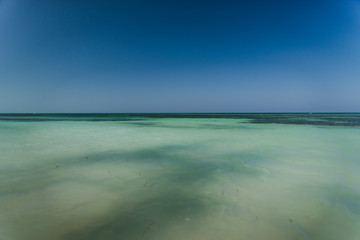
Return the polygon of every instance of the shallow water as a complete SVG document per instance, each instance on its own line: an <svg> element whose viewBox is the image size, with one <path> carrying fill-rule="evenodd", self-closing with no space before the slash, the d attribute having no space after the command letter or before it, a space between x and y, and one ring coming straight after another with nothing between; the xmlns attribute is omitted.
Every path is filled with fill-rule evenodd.
<svg viewBox="0 0 360 240"><path fill-rule="evenodd" d="M151 114L65 115L9 115L1 114L0 121L0 240L47 239L127 239L178 240L187 239L230 239L273 240L277 239L347 240L360 239L360 114Z"/></svg>

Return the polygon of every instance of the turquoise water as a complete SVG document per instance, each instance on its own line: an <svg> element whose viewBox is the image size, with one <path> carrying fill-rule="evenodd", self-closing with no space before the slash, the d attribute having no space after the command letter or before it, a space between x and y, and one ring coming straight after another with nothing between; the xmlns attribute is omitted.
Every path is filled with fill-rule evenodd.
<svg viewBox="0 0 360 240"><path fill-rule="evenodd" d="M154 240L213 239L226 239L273 240L277 239L348 240L360 239L360 114L102 114L13 115L0 114L0 240L82 239L150 239Z"/></svg>

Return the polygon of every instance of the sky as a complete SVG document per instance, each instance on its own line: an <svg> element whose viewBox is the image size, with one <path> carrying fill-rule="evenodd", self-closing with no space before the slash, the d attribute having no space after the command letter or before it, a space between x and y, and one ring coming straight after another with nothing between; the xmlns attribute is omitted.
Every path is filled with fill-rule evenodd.
<svg viewBox="0 0 360 240"><path fill-rule="evenodd" d="M240 0L236 1L224 0L155 0L109 1L93 0L0 0L0 113L113 112L322 112L360 112L360 0Z"/></svg>

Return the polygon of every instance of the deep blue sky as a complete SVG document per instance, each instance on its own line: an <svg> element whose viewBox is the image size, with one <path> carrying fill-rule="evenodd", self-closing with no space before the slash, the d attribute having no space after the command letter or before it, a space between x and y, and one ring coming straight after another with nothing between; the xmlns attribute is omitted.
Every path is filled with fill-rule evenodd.
<svg viewBox="0 0 360 240"><path fill-rule="evenodd" d="M291 1L249 0L243 1L149 0L114 1L88 0L0 0L0 112L289 112L360 111L360 0L311 0Z"/></svg>

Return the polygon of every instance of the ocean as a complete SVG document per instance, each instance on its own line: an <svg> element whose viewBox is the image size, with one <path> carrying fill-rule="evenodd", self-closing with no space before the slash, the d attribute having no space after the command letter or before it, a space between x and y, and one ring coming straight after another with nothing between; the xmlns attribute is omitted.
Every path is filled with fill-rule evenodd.
<svg viewBox="0 0 360 240"><path fill-rule="evenodd" d="M360 114L355 113L321 114L317 113L279 114L230 114L0 114L0 240L114 240L135 240L139 239L160 240L303 240L360 240Z"/></svg>

